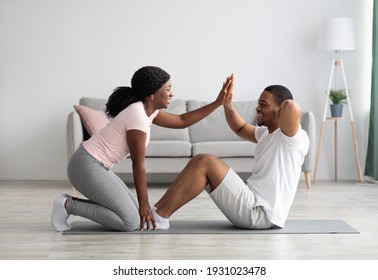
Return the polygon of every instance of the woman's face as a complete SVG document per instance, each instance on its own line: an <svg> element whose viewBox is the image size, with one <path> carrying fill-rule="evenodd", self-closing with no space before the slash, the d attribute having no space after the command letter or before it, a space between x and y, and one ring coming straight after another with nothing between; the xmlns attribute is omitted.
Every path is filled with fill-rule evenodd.
<svg viewBox="0 0 378 280"><path fill-rule="evenodd" d="M171 90L172 84L170 78L161 88L154 93L154 99L155 107L160 109L167 108L168 108L169 104L173 97L173 94Z"/></svg>

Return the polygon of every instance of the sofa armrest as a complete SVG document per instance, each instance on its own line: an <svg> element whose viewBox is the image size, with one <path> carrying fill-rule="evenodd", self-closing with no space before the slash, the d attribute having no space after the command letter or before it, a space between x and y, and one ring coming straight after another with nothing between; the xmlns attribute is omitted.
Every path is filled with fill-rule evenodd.
<svg viewBox="0 0 378 280"><path fill-rule="evenodd" d="M310 141L309 150L305 158L304 162L302 166L302 171L306 172L310 172L314 170L315 163L316 143L316 126L314 114L310 111L302 113L301 124L302 127L307 133Z"/></svg>
<svg viewBox="0 0 378 280"><path fill-rule="evenodd" d="M80 145L84 140L84 133L82 123L79 115L77 112L73 111L68 115L66 131L67 154L67 158L69 161L74 152L78 149Z"/></svg>

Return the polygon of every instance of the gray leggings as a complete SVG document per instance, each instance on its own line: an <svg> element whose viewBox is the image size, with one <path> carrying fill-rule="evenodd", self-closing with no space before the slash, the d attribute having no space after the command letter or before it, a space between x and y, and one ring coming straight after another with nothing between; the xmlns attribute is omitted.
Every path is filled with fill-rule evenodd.
<svg viewBox="0 0 378 280"><path fill-rule="evenodd" d="M68 177L73 186L89 200L85 200L76 198L69 198L66 205L67 213L86 218L113 229L121 231L132 231L137 229L140 223L140 219L137 202L133 197L130 191L121 179L110 170L108 170L85 150L82 145L74 154L69 162L67 169Z"/></svg>

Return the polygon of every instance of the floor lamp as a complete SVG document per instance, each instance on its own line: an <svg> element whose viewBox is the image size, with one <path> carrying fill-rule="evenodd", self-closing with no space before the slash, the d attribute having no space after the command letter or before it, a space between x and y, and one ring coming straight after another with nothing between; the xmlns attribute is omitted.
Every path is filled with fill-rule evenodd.
<svg viewBox="0 0 378 280"><path fill-rule="evenodd" d="M316 181L316 175L323 136L324 128L326 120L330 119L334 120L335 128L334 146L335 152L334 156L335 170L335 180L337 180L337 122L339 118L327 118L327 111L329 103L329 97L337 66L341 69L342 78L347 100L347 105L349 109L349 116L351 123L356 160L357 170L360 183L362 180L360 165L358 154L358 148L355 133L355 127L349 94L349 90L345 74L343 62L339 57L340 52L349 51L356 51L356 45L354 35L353 21L349 18L330 18L323 21L318 42L318 49L333 51L335 54L335 58L332 62L328 86L326 99L323 116L316 161L313 181L314 185Z"/></svg>

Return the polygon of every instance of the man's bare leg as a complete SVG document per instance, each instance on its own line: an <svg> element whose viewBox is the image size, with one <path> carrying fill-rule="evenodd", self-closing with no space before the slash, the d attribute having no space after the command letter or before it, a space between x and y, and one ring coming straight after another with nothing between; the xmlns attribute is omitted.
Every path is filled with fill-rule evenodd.
<svg viewBox="0 0 378 280"><path fill-rule="evenodd" d="M200 194L204 190L207 185L209 185L212 191L220 184L230 168L225 163L215 156L207 154L201 154L192 158L184 169L176 178L170 186L166 193L162 197L155 205L157 214L164 218L168 218L181 207Z"/></svg>

